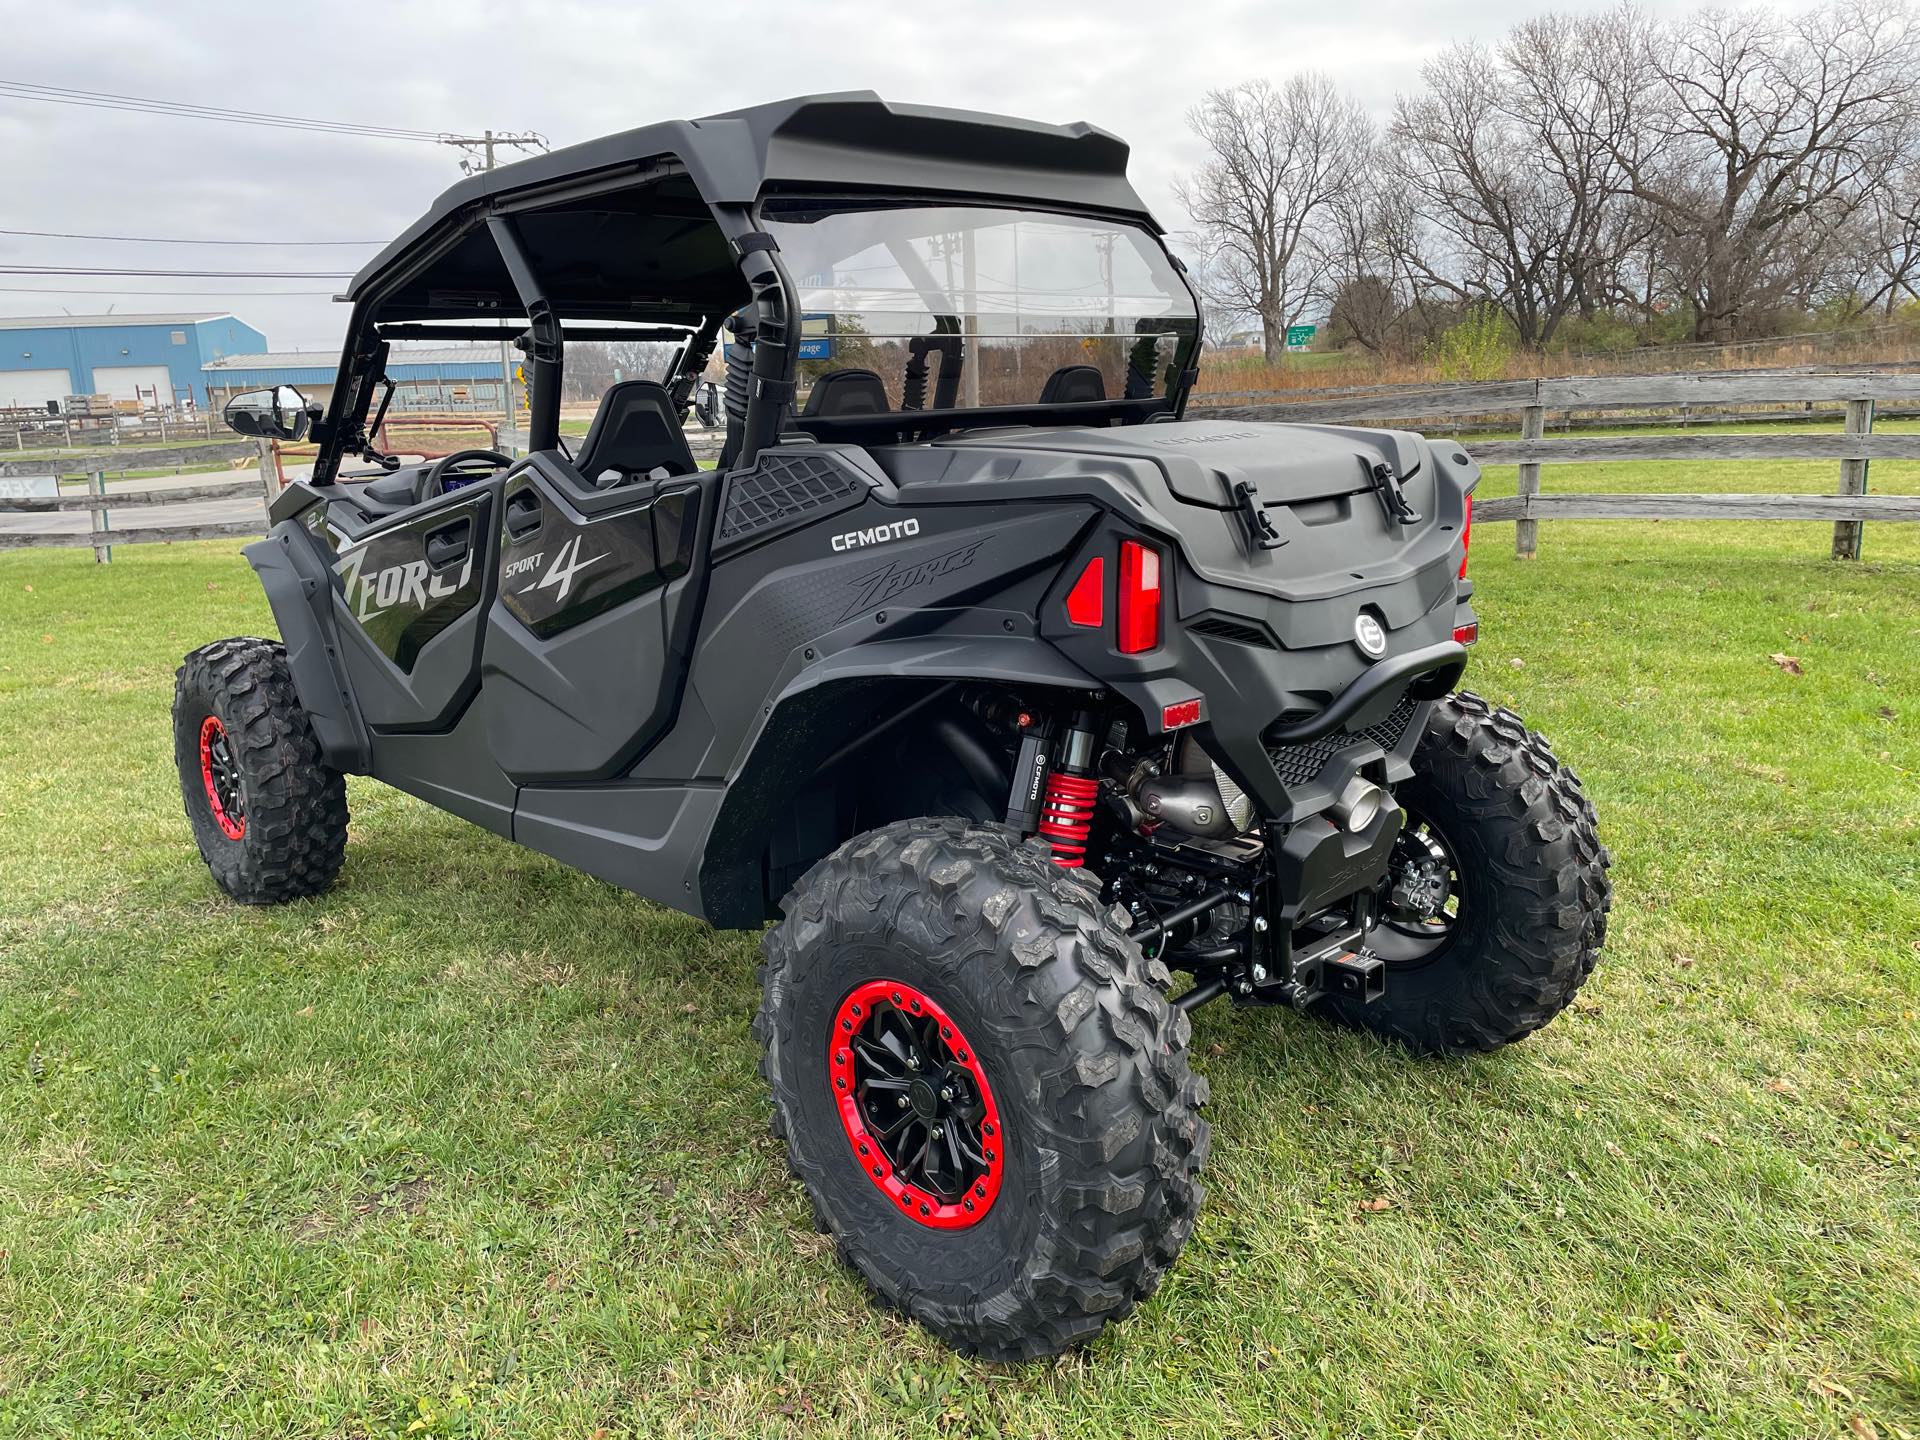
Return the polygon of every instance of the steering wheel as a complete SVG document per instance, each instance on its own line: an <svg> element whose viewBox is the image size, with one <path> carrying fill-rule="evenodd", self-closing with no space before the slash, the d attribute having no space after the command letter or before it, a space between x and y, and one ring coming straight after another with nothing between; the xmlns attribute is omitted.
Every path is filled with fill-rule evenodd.
<svg viewBox="0 0 1920 1440"><path fill-rule="evenodd" d="M495 469L503 468L514 463L513 458L500 452L483 449L469 449L454 452L438 460L428 472L422 487L423 499L447 492L447 476L463 465L485 463Z"/></svg>

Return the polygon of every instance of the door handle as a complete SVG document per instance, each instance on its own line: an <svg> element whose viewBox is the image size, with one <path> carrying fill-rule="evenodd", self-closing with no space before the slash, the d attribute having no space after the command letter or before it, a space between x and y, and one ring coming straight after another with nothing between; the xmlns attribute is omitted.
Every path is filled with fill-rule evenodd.
<svg viewBox="0 0 1920 1440"><path fill-rule="evenodd" d="M425 539L425 555L430 566L437 570L449 567L466 559L471 551L470 533L471 528L469 520L463 520L430 533Z"/></svg>
<svg viewBox="0 0 1920 1440"><path fill-rule="evenodd" d="M538 496L530 491L520 491L507 502L504 525L509 538L516 541L524 539L539 529L543 518L543 506Z"/></svg>

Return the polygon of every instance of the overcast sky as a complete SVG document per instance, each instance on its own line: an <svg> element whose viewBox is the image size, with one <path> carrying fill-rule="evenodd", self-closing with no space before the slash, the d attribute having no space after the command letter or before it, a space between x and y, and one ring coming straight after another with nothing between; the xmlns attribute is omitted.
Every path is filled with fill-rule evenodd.
<svg viewBox="0 0 1920 1440"><path fill-rule="evenodd" d="M1423 59L1455 39L1495 39L1512 21L1554 6L1522 0L1379 0L1279 5L1236 0L1062 5L1035 0L961 0L909 7L831 0L781 7L735 0L564 4L421 0L381 4L121 3L0 0L0 80L426 130L534 129L560 145L670 117L696 116L809 91L870 89L891 100L989 110L1053 122L1094 121L1132 143L1131 178L1169 230L1186 225L1171 185L1201 158L1183 115L1207 87L1323 69L1382 115L1416 82ZM194 238L384 241L459 177L456 152L431 144L332 136L33 102L0 94L0 227ZM0 286L222 291L214 295L30 294L0 288L0 315L228 309L264 331L274 348L338 348L346 312L323 296L244 295L266 290L335 291L336 280L110 280L0 276ZM375 247L247 248L95 243L0 236L0 264L351 272Z"/></svg>

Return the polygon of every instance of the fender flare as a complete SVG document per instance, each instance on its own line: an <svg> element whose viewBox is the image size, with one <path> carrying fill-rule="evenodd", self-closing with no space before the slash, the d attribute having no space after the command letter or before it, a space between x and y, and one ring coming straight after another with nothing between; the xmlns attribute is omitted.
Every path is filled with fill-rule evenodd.
<svg viewBox="0 0 1920 1440"><path fill-rule="evenodd" d="M1108 688L1036 635L925 636L856 646L825 657L793 675L777 694L742 747L726 785L726 795L708 833L699 865L699 891L708 921L721 928L753 928L767 920L770 897L764 896L759 864L769 825L818 772L797 762L801 755L818 753L813 739L834 714L845 715L847 700L859 705L896 684L931 695L960 682L982 682L1037 689L1103 690Z"/></svg>
<svg viewBox="0 0 1920 1440"><path fill-rule="evenodd" d="M282 639L295 691L312 725L326 764L343 772L365 774L371 770L371 736L346 678L332 606L334 592L332 574L309 530L291 518L274 525L266 538L245 547L242 552L261 581Z"/></svg>

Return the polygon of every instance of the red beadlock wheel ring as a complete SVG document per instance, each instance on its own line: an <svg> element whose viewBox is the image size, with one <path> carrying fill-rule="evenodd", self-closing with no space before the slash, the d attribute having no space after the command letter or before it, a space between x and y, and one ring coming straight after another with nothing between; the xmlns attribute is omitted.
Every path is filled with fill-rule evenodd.
<svg viewBox="0 0 1920 1440"><path fill-rule="evenodd" d="M203 782L213 817L223 834L230 840L238 841L245 836L245 817L238 770L233 758L231 743L221 722L216 716L208 715L203 721L199 734L199 755Z"/></svg>
<svg viewBox="0 0 1920 1440"><path fill-rule="evenodd" d="M855 1163L902 1214L931 1229L968 1228L986 1217L1000 1191L1004 1171L1002 1123L986 1073L970 1042L943 1007L913 985L886 979L865 982L844 998L835 1015L828 1050L828 1079Z"/></svg>

